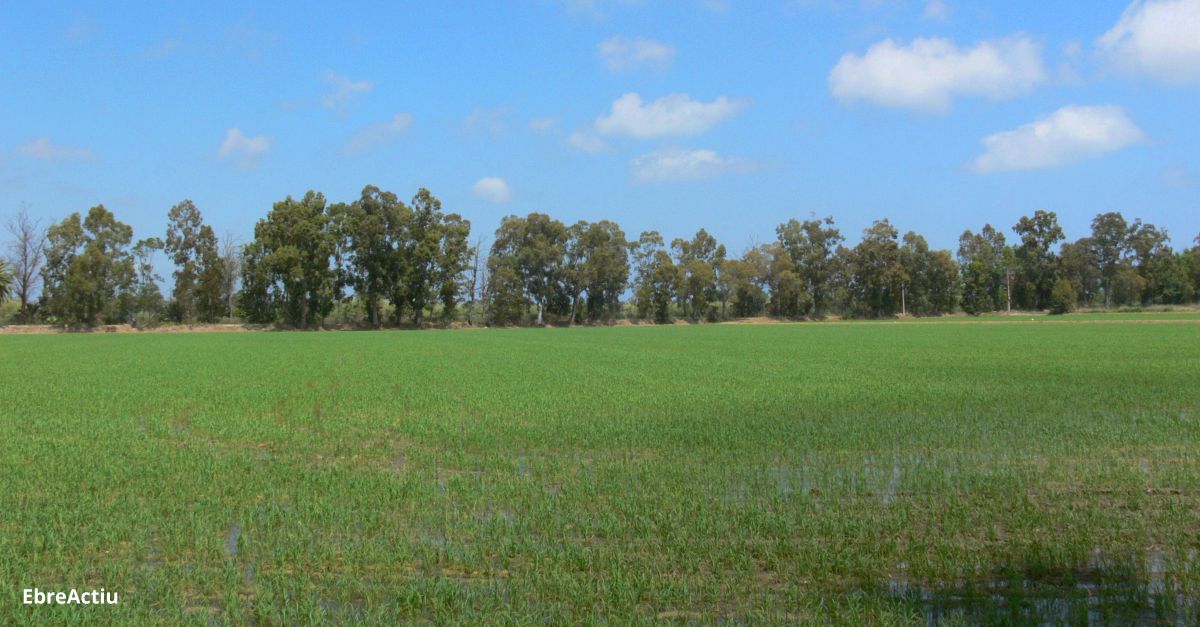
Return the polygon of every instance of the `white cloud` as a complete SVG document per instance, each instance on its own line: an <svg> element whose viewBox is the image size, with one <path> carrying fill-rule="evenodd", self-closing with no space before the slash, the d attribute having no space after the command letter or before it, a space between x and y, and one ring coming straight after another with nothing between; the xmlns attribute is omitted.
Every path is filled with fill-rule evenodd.
<svg viewBox="0 0 1200 627"><path fill-rule="evenodd" d="M1122 108L1110 105L1098 106L1066 106L1049 115L1013 130L997 133L984 138L985 151L972 163L972 169L979 173L1046 168L1067 164L1117 150L1144 141L1147 137L1126 115Z"/></svg>
<svg viewBox="0 0 1200 627"><path fill-rule="evenodd" d="M350 153L361 153L393 141L411 127L413 119L410 114L401 112L397 114L387 121L370 125L353 135L346 143L345 152Z"/></svg>
<svg viewBox="0 0 1200 627"><path fill-rule="evenodd" d="M1173 83L1200 81L1200 0L1137 0L1128 7L1115 26L1096 41L1097 50L1116 67L1128 73L1143 73L1164 82Z"/></svg>
<svg viewBox="0 0 1200 627"><path fill-rule="evenodd" d="M508 127L506 119L508 112L507 108L498 108L488 109L477 107L462 121L462 130L469 135L484 135L494 137L501 137L507 133Z"/></svg>
<svg viewBox="0 0 1200 627"><path fill-rule="evenodd" d="M333 71L327 71L324 76L324 81L333 87L333 91L322 97L322 104L326 107L337 111L342 115L351 103L361 95L369 93L373 90L374 86L373 82L365 80L361 81L354 81Z"/></svg>
<svg viewBox="0 0 1200 627"><path fill-rule="evenodd" d="M1161 179L1164 184L1170 187L1183 188L1190 188L1200 185L1200 171L1194 172L1186 166L1179 164L1173 164L1166 167L1161 174Z"/></svg>
<svg viewBox="0 0 1200 627"><path fill-rule="evenodd" d="M606 147L604 140L592 133L578 130L575 130L567 137L566 142L571 147L584 152L593 153L598 153L603 151Z"/></svg>
<svg viewBox="0 0 1200 627"><path fill-rule="evenodd" d="M929 20L944 21L948 19L950 11L948 6L944 0L928 0L923 10L922 17Z"/></svg>
<svg viewBox="0 0 1200 627"><path fill-rule="evenodd" d="M20 146L16 149L18 153L36 159L48 161L70 161L93 160L95 156L92 150L53 143L48 137L42 137Z"/></svg>
<svg viewBox="0 0 1200 627"><path fill-rule="evenodd" d="M949 110L955 96L979 96L997 100L1009 98L1028 92L1046 79L1040 44L1025 36L1015 36L997 40L983 41L969 48L961 48L952 41L941 38L918 38L906 46L888 38L871 46L864 55L844 54L829 75L830 88L834 96L843 101L863 100L884 106L907 108L927 112L944 112Z"/></svg>
<svg viewBox="0 0 1200 627"><path fill-rule="evenodd" d="M595 128L599 133L622 135L638 138L647 138L672 135L697 135L726 120L745 108L746 102L721 96L708 103L691 99L685 94L678 93L669 95L645 104L637 93L625 93L613 103L609 114L596 119Z"/></svg>
<svg viewBox="0 0 1200 627"><path fill-rule="evenodd" d="M512 193L510 187L504 179L499 177L484 177L475 183L472 189L475 196L488 201L496 203L505 203L511 200Z"/></svg>
<svg viewBox="0 0 1200 627"><path fill-rule="evenodd" d="M699 180L712 178L728 172L748 171L754 168L753 164L740 159L723 157L713 150L701 149L666 148L634 158L631 163L635 182L644 183Z"/></svg>
<svg viewBox="0 0 1200 627"><path fill-rule="evenodd" d="M530 129L539 134L547 134L556 130L559 123L558 117L547 117L540 117L531 119L528 124Z"/></svg>
<svg viewBox="0 0 1200 627"><path fill-rule="evenodd" d="M225 159L232 159L240 169L247 170L256 167L260 159L271 150L273 139L264 135L252 137L246 135L238 128L232 128L227 131L225 139L217 152L218 157Z"/></svg>
<svg viewBox="0 0 1200 627"><path fill-rule="evenodd" d="M597 54L610 71L618 72L638 69L644 67L660 70L664 70L670 66L676 54L676 49L661 42L643 38L629 38L617 36L603 41L597 46Z"/></svg>

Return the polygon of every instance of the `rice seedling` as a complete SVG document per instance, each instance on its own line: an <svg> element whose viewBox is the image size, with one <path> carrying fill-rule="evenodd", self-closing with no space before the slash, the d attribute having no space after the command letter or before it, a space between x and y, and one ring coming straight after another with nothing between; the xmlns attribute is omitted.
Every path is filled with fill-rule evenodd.
<svg viewBox="0 0 1200 627"><path fill-rule="evenodd" d="M6 488L0 495L0 576L9 586L0 612L17 624L90 621L130 623L467 622L860 622L983 621L1030 617L1195 620L1200 577L1200 328L1194 315L1080 315L1056 319L977 321L400 332L0 336L0 386L4 391L0 446ZM22 590L100 589L120 592L118 605L23 606Z"/></svg>

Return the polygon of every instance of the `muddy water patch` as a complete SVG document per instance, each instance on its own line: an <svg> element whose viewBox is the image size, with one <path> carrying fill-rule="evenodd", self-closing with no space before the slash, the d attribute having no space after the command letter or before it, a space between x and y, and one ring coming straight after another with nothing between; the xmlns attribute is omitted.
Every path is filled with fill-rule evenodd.
<svg viewBox="0 0 1200 627"><path fill-rule="evenodd" d="M1117 563L1094 555L1084 568L1048 568L1044 565L997 571L993 577L957 582L951 585L924 585L910 581L902 571L881 586L879 593L908 607L919 620L929 625L954 624L995 624L1200 625L1200 601L1173 578L1169 558L1161 551L1148 551L1142 559Z"/></svg>
<svg viewBox="0 0 1200 627"><path fill-rule="evenodd" d="M236 558L238 553L238 545L241 533L241 528L237 522L231 522L228 532L225 544L226 553L231 558Z"/></svg>

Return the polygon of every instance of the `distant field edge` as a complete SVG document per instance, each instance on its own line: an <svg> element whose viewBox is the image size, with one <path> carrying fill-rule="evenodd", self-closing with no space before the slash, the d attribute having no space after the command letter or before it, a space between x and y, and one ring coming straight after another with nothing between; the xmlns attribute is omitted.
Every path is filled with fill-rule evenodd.
<svg viewBox="0 0 1200 627"><path fill-rule="evenodd" d="M822 320L803 320L760 317L734 319L715 323L703 322L695 323L681 320L666 324L624 320L605 325L546 325L547 328L557 328L697 326L724 325L753 325L938 324L1025 324L1032 323L1143 324L1200 324L1200 307L1177 308L1158 310L1091 310L1062 315L1051 315L1044 312L1001 312L976 316L961 314L923 317L905 316L877 319L849 319L832 317ZM86 334L123 333L225 333L248 332L398 330L477 330L495 328L519 328L511 326L477 324L473 325L457 322L449 324L386 326L381 329L349 325L332 325L308 329L296 329L267 324L240 324L234 323L162 325L140 328L125 324L88 327L71 327L59 325L0 325L0 335L49 334L80 333Z"/></svg>

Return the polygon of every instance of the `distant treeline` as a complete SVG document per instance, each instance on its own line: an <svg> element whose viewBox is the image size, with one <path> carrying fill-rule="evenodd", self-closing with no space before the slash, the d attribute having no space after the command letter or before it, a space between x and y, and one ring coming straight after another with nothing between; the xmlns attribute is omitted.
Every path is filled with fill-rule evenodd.
<svg viewBox="0 0 1200 627"><path fill-rule="evenodd" d="M101 205L44 228L23 209L9 221L9 258L0 264L0 296L10 321L79 325L239 320L304 328L327 324L374 326L454 322L503 324L604 323L619 319L710 321L764 315L792 319L818 319L830 314L874 318L898 315L937 315L961 310L971 314L1010 309L1064 312L1077 308L1192 303L1200 296L1200 236L1191 250L1173 251L1166 230L1110 212L1095 216L1088 236L1068 243L1054 212L1038 211L1013 225L1014 242L991 225L961 234L957 251L931 250L921 234L899 232L887 219L876 221L851 248L831 218L788 221L777 228L774 240L735 256L703 229L690 238L666 239L653 230L631 240L616 223L605 220L567 225L542 213L504 218L486 252L480 239L470 240L470 223L455 213L444 213L439 200L423 188L406 204L394 194L369 185L354 202L329 204L318 191L279 201L255 227L253 240L241 246L232 235L219 238L190 200L170 208L165 236L134 240L132 230ZM175 266L170 296L161 293L153 259L163 252Z"/></svg>

